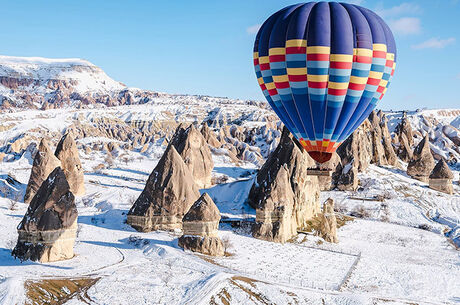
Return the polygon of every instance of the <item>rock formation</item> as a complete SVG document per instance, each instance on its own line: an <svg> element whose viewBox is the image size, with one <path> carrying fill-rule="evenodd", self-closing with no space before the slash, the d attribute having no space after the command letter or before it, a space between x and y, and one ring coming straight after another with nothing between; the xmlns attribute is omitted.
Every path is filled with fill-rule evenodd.
<svg viewBox="0 0 460 305"><path fill-rule="evenodd" d="M336 153L334 153L329 161L319 165L320 170L321 169L328 169L332 171L332 174L329 176L318 176L319 185L321 191L327 191L332 189L336 187L337 185L337 179L334 178L335 173L338 167L341 166L341 161L339 155Z"/></svg>
<svg viewBox="0 0 460 305"><path fill-rule="evenodd" d="M200 195L197 186L195 185L193 176L173 145L169 145L155 168L150 175L143 191L129 211L127 219L127 223L137 230L142 232L146 232L154 230L173 230L177 228L182 228L182 218L191 206Z"/></svg>
<svg viewBox="0 0 460 305"><path fill-rule="evenodd" d="M410 162L410 161L413 157L413 152L406 135L403 132L399 137L399 145L397 150L397 154L400 159L405 162Z"/></svg>
<svg viewBox="0 0 460 305"><path fill-rule="evenodd" d="M214 166L210 149L205 139L199 131L192 125L187 128L185 128L180 125L172 138L170 144L174 146L176 150L183 159L191 173L195 182L199 188L205 188L211 186L211 175L213 167Z"/></svg>
<svg viewBox="0 0 460 305"><path fill-rule="evenodd" d="M217 138L215 134L209 127L205 122L202 126L200 131L207 143L211 146L215 148L218 148L222 146L222 144Z"/></svg>
<svg viewBox="0 0 460 305"><path fill-rule="evenodd" d="M320 221L319 235L327 242L338 243L337 232L337 222L334 209L334 202L330 197L324 205Z"/></svg>
<svg viewBox="0 0 460 305"><path fill-rule="evenodd" d="M358 167L353 159L350 163L343 165L340 162L338 165L335 172L332 175L333 184L340 190L345 191L355 191L358 187Z"/></svg>
<svg viewBox="0 0 460 305"><path fill-rule="evenodd" d="M399 138L403 133L405 135L408 140L409 146L410 146L414 145L413 138L414 135L409 121L406 112L404 112L400 123L396 126L395 131Z"/></svg>
<svg viewBox="0 0 460 305"><path fill-rule="evenodd" d="M85 194L84 177L84 173L81 162L79 156L76 144L71 134L68 132L63 136L58 144L55 152L55 156L61 161L61 167L65 174L70 187L71 192L76 196L80 196Z"/></svg>
<svg viewBox="0 0 460 305"><path fill-rule="evenodd" d="M436 165L431 173L429 177L429 187L435 190L449 194L453 194L453 187L452 182L454 177L452 172L443 158Z"/></svg>
<svg viewBox="0 0 460 305"><path fill-rule="evenodd" d="M337 153L340 157L343 166L352 163L354 167L356 167L358 172L361 172L367 169L367 168L371 162L373 154L373 146L371 137L369 135L371 128L372 130L371 123L366 119L360 127L356 130L341 144L337 150Z"/></svg>
<svg viewBox="0 0 460 305"><path fill-rule="evenodd" d="M207 193L204 193L192 206L182 219L183 225L183 234L179 239L178 243L181 248L208 255L219 256L224 255L224 247L222 241L217 235L220 218L220 213L217 207L211 198Z"/></svg>
<svg viewBox="0 0 460 305"><path fill-rule="evenodd" d="M249 204L256 209L256 223L253 228L253 237L279 242L285 242L297 233L295 229L305 227L309 219L313 217L320 211L319 202L319 185L317 176L307 176L307 168L316 167L315 163L301 147L286 128L284 128L279 144L273 153L272 152L260 170L250 191L249 198Z"/></svg>
<svg viewBox="0 0 460 305"><path fill-rule="evenodd" d="M381 128L382 142L385 154L386 160L388 165L396 166L398 165L397 156L394 148L392 144L392 138L388 128L387 119L386 117L383 113L381 116L380 126Z"/></svg>
<svg viewBox="0 0 460 305"><path fill-rule="evenodd" d="M415 149L413 153L413 157L409 163L407 169L407 174L414 178L424 182L428 182L428 178L431 172L435 166L435 162L431 152L429 141L428 132Z"/></svg>
<svg viewBox="0 0 460 305"><path fill-rule="evenodd" d="M373 149L372 154L372 163L379 165L386 165L387 163L384 147L382 141L383 143L382 131L380 123L380 119L376 112L372 111L369 116L369 121L372 127L370 133L371 133L372 149Z"/></svg>
<svg viewBox="0 0 460 305"><path fill-rule="evenodd" d="M12 255L20 259L21 261L30 259L34 261L47 262L69 259L74 256L73 248L75 240L77 227L77 218L78 214L74 196L71 191L65 175L61 168L57 166L42 184L33 198L25 215L18 227L18 231L19 235L17 244L12 253Z"/></svg>
<svg viewBox="0 0 460 305"><path fill-rule="evenodd" d="M49 174L57 167L61 166L60 160L53 154L51 150L47 139L43 138L40 143L39 147L34 159L32 168L24 199L24 203L29 203L32 199L44 180L48 178Z"/></svg>

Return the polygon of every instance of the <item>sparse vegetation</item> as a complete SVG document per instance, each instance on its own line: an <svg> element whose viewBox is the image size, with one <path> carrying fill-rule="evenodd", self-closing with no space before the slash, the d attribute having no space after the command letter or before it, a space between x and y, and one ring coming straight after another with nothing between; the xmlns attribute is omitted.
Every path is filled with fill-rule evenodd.
<svg viewBox="0 0 460 305"><path fill-rule="evenodd" d="M230 256L233 254L229 253L229 250L233 248L233 245L229 237L228 236L224 236L222 239L222 241L224 249L224 255L226 256Z"/></svg>
<svg viewBox="0 0 460 305"><path fill-rule="evenodd" d="M366 208L365 209L364 205L360 204L361 205L357 205L351 212L350 215L354 217L361 218L369 218L371 214L370 215L370 211Z"/></svg>

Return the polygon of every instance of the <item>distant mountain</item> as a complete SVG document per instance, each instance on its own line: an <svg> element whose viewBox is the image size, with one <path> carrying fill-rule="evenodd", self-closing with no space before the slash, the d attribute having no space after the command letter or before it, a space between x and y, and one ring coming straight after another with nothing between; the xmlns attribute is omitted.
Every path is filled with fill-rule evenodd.
<svg viewBox="0 0 460 305"><path fill-rule="evenodd" d="M36 57L22 57L0 56L0 110L11 110L11 108L32 109L60 108L64 106L78 106L100 103L110 106L144 103L150 98L158 95L158 93L131 88L110 78L102 69L85 60L79 59L51 59Z"/></svg>

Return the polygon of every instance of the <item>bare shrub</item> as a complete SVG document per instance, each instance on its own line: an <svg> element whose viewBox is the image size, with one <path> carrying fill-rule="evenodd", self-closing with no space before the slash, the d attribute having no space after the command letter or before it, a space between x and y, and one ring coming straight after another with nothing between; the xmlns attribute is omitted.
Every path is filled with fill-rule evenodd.
<svg viewBox="0 0 460 305"><path fill-rule="evenodd" d="M229 256L232 254L227 251L233 248L233 244L228 236L224 236L222 239L222 241L224 249L224 254L225 256Z"/></svg>
<svg viewBox="0 0 460 305"><path fill-rule="evenodd" d="M108 168L113 168L114 166L114 159L111 153L108 153L105 159L104 160L104 161L107 165Z"/></svg>
<svg viewBox="0 0 460 305"><path fill-rule="evenodd" d="M341 202L337 202L334 206L334 210L335 212L345 214L348 210L346 206L343 201Z"/></svg>
<svg viewBox="0 0 460 305"><path fill-rule="evenodd" d="M361 204L359 205L358 205L351 211L350 215L354 217L361 218L369 218L370 216L370 211L367 209Z"/></svg>
<svg viewBox="0 0 460 305"><path fill-rule="evenodd" d="M98 173L96 174L101 174L102 172L102 170L106 168L105 164L101 163L97 165L98 166L93 167L93 172Z"/></svg>
<svg viewBox="0 0 460 305"><path fill-rule="evenodd" d="M12 199L9 199L9 210L13 211L17 209L17 204L18 202Z"/></svg>
<svg viewBox="0 0 460 305"><path fill-rule="evenodd" d="M418 227L418 228L423 230L430 231L432 230L432 227L430 225L426 224L420 224Z"/></svg>
<svg viewBox="0 0 460 305"><path fill-rule="evenodd" d="M383 202L380 207L382 212L380 219L383 222L389 222L390 220L390 212L388 204Z"/></svg>

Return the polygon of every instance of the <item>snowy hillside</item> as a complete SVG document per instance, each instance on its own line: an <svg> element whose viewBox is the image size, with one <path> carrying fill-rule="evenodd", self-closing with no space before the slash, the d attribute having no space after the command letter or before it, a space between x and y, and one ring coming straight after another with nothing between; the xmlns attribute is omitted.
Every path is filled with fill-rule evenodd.
<svg viewBox="0 0 460 305"><path fill-rule="evenodd" d="M414 131L416 131L415 135L417 142L421 140L426 133L428 133L430 138L430 146L435 156L442 157L450 162L454 166L460 166L460 109L434 109L432 110L423 110L407 112L407 116ZM389 120L388 124L390 132L394 132L394 130L402 118L403 111L386 113Z"/></svg>
<svg viewBox="0 0 460 305"><path fill-rule="evenodd" d="M454 303L459 301L460 263L458 253L445 232L450 232L451 239L456 237L460 220L460 187L455 183L455 195L447 195L428 189L426 184L409 178L402 169L372 166L360 175L361 187L357 192L330 191L321 193L321 202L330 197L335 197L340 213L356 216L339 229L339 244L325 243L313 234L301 234L293 241L284 245L253 239L246 227L236 228L221 223L219 236L230 238L232 256L215 259L185 251L177 246L178 234L163 232L139 233L124 223L127 212L143 188L146 180L165 148L164 139L171 121L207 121L218 128L250 128L245 133L254 135L250 148L262 156L262 149L273 150L276 142L268 142L267 137L279 137L279 132L271 134L260 129L267 125L276 130L272 113L261 104L204 97L169 96L159 98L146 105L121 106L104 109L60 109L44 111L35 110L0 114L0 149L4 154L4 162L0 166L0 304L15 304L35 298L47 303L51 295L30 293L41 287L57 287L63 291L61 298L68 298L67 304L79 304L81 299L90 304L263 304L267 303L286 304L395 304ZM93 132L93 137L77 136L77 142L84 169L87 194L77 199L79 230L75 249L76 255L72 260L46 264L22 263L12 258L10 252L16 241L16 227L28 206L21 201L30 173L33 148L29 143L38 141L40 134L48 134L55 142L66 128ZM214 178L222 181L205 190L212 196L223 216L232 219L253 219L256 213L244 203L258 167L255 159L235 162L220 150L213 150ZM143 130L152 137L147 144L101 132L100 126L117 131ZM385 194L386 203L350 199ZM118 143L109 161L104 143ZM366 211L359 217L356 211ZM157 132L151 124L158 124ZM457 181L459 173L454 171Z"/></svg>
<svg viewBox="0 0 460 305"><path fill-rule="evenodd" d="M2 56L0 60L0 159L0 304L322 304L460 304L460 258L458 250L460 243L460 131L460 109L414 111L406 113L414 135L412 149L428 132L432 156L447 159L453 174L453 195L430 189L427 184L406 175L407 163L398 158L395 166L371 164L365 171L358 174L359 185L355 191L322 191L319 200L322 205L329 197L334 199L338 225L338 243L329 243L319 236L314 224L284 244L257 239L252 236L250 227L256 218L256 211L248 205L248 195L260 168L279 143L283 126L265 102L203 96L173 95L129 88L111 79L99 68L86 61L78 59L55 60L39 58L19 58ZM126 224L128 211L139 196L177 128L182 123L208 126L219 145L209 145L214 165L211 176L211 186L199 191L208 193L220 211L219 237L227 240L228 254L217 258L183 250L178 245L179 232L160 231L141 233ZM69 260L50 263L21 262L10 255L18 237L17 226L28 209L24 197L38 143L44 137L49 138L53 151L65 131L72 131L82 164L86 194L77 198L78 226L74 257ZM386 113L390 132L394 134L403 112Z"/></svg>

